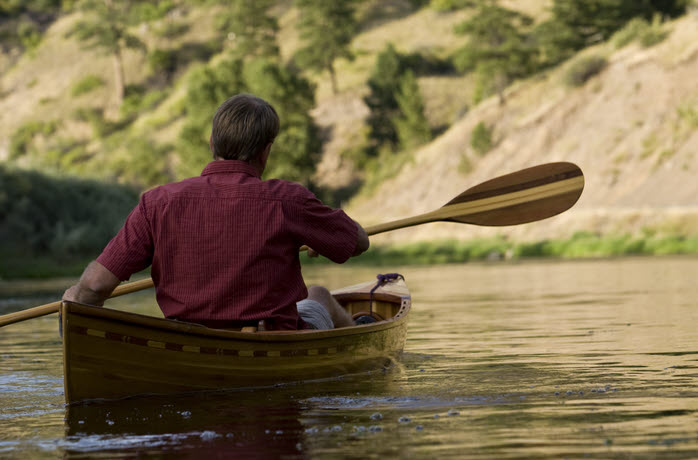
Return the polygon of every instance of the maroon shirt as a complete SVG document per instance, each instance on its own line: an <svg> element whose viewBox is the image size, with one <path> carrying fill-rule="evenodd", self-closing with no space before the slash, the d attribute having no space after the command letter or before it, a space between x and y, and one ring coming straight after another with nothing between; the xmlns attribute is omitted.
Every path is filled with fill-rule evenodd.
<svg viewBox="0 0 698 460"><path fill-rule="evenodd" d="M306 326L298 315L295 303L308 296L301 272L298 249L305 244L335 262L342 263L353 254L357 241L358 226L342 211L325 206L310 191L298 184L281 180L262 181L256 169L247 163L233 160L221 160L208 163L201 176L158 187L143 194L138 205L129 215L123 227L96 260L122 281L151 264L158 304L167 318L200 323L215 327L232 327L241 322L255 322L264 318L269 329L300 329Z"/></svg>

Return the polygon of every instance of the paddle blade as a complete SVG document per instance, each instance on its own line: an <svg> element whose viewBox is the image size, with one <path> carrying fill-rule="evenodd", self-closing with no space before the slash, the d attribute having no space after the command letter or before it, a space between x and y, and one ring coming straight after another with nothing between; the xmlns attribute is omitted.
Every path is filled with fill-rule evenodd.
<svg viewBox="0 0 698 460"><path fill-rule="evenodd" d="M528 168L492 179L469 189L456 197L441 208L448 217L442 220L486 226L503 226L527 223L551 217L568 209L576 203L584 189L584 178L581 169L574 164L567 162L555 162Z"/></svg>

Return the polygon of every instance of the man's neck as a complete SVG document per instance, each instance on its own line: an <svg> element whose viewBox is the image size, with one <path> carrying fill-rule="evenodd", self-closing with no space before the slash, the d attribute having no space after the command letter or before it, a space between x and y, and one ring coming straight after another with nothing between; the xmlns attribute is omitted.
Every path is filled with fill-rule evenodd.
<svg viewBox="0 0 698 460"><path fill-rule="evenodd" d="M262 165L258 158L256 158L251 161L247 162L244 163L246 163L253 167L259 172L259 176L261 177L265 169L265 165ZM226 159L216 156L215 155L214 160L215 161L230 161ZM241 160L234 160L237 161L243 161Z"/></svg>

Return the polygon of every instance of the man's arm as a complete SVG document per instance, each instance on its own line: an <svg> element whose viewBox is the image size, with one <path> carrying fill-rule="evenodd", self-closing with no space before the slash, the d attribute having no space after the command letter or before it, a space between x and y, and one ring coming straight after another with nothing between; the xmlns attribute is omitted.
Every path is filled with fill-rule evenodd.
<svg viewBox="0 0 698 460"><path fill-rule="evenodd" d="M355 250L351 257L354 257L359 255L366 251L369 248L370 244L369 238L367 233L365 230L358 222L354 221L357 226L357 240ZM312 258L313 257L318 257L319 253L311 248L308 248L308 256Z"/></svg>
<svg viewBox="0 0 698 460"><path fill-rule="evenodd" d="M63 300L85 304L99 306L103 306L104 302L111 294L114 289L120 284L120 280L104 266L94 260L85 269L78 283L66 290L63 296Z"/></svg>

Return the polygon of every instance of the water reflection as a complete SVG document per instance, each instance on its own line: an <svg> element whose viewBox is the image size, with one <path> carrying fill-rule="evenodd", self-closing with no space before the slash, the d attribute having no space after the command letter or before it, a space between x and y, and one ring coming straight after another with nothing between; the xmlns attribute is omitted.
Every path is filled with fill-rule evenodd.
<svg viewBox="0 0 698 460"><path fill-rule="evenodd" d="M226 456L245 458L277 458L281 456L301 452L303 428L300 422L301 404L293 399L281 398L273 393L257 394L238 392L229 394L197 395L163 398L155 397L71 407L66 409L65 437L60 446L69 458L91 452L108 450L115 454L136 454L161 453L176 449L180 455L188 452L200 458L215 458Z"/></svg>
<svg viewBox="0 0 698 460"><path fill-rule="evenodd" d="M65 437L57 441L55 447L63 451L68 458L79 457L91 452L108 452L114 456L134 456L158 452L176 451L178 455L194 455L198 458L297 458L302 458L308 449L308 439L314 435L325 436L353 430L346 425L347 415L326 419L321 414L329 411L333 416L340 406L347 410L380 402L388 405L395 404L392 396L375 396L376 393L395 391L393 384L403 371L397 366L391 370L346 377L341 380L280 386L274 389L204 392L173 396L134 397L117 401L100 401L84 404L67 406L65 410ZM346 397L347 386L352 388L352 397Z"/></svg>
<svg viewBox="0 0 698 460"><path fill-rule="evenodd" d="M260 390L143 398L67 407L63 405L61 358L55 318L47 317L0 329L0 457L16 458L173 456L193 457L290 458L444 457L453 458L698 458L698 360L697 259L627 259L615 261L507 264L401 268L413 292L414 304L406 350L398 364L388 371L331 381ZM339 287L372 278L377 270L338 268L306 272L309 282ZM115 299L113 306L156 315L150 291Z"/></svg>

